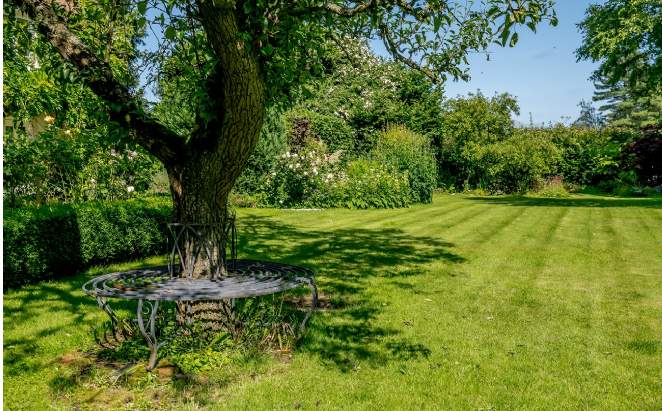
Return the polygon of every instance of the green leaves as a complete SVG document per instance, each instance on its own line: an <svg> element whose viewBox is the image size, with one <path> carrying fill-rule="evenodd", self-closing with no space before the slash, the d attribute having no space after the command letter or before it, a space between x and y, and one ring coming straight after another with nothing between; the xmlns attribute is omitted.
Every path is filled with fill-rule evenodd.
<svg viewBox="0 0 662 411"><path fill-rule="evenodd" d="M174 40L177 34L177 32L173 26L167 26L164 32L164 35L166 39L170 40Z"/></svg>
<svg viewBox="0 0 662 411"><path fill-rule="evenodd" d="M147 9L147 2L146 0L144 1L139 1L136 5L138 12L143 15L146 13Z"/></svg>
<svg viewBox="0 0 662 411"><path fill-rule="evenodd" d="M514 47L515 46L517 42L519 37L517 32L513 33L510 39L509 45L510 47Z"/></svg>
<svg viewBox="0 0 662 411"><path fill-rule="evenodd" d="M583 44L576 52L579 59L600 62L600 67L594 72L594 79L604 78L612 85L624 80L632 86L641 85L651 92L662 86L662 60L661 56L662 44L662 3L658 0L609 0L601 5L591 5L587 10L585 19L579 24L583 37Z"/></svg>

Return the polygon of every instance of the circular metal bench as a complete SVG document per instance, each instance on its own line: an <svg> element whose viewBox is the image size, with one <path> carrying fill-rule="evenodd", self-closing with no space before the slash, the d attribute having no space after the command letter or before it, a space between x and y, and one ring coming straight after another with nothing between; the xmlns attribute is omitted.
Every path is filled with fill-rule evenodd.
<svg viewBox="0 0 662 411"><path fill-rule="evenodd" d="M156 317L160 301L174 301L183 303L190 307L190 303L197 301L207 301L230 300L268 295L290 290L304 285L310 289L312 304L299 326L302 331L312 312L317 307L317 291L312 271L306 268L288 264L264 261L236 259L236 237L233 218L229 223L229 236L231 243L232 258L229 262L221 261L225 266L225 275L221 276L218 267L210 269L208 277L194 278L196 260L200 260L201 251L209 253L211 246L203 240L205 236L204 229L211 226L204 224L188 224L174 223L169 226L174 239L174 243L168 266L157 267L106 274L94 278L83 285L83 292L96 298L99 306L109 315L113 328L119 323L117 317L108 303L107 298L137 300L136 323L151 352L147 370L155 368L158 358L158 350L164 342L157 342ZM181 241L194 237L194 251L187 256L182 251Z"/></svg>

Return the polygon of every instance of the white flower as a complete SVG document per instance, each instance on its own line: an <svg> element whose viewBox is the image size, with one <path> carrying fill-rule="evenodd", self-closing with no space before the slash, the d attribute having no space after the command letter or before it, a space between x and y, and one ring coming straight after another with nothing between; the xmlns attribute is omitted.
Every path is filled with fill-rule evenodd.
<svg viewBox="0 0 662 411"><path fill-rule="evenodd" d="M46 115L43 119L45 122L50 124L54 123L55 119L54 117L50 115Z"/></svg>
<svg viewBox="0 0 662 411"><path fill-rule="evenodd" d="M68 129L64 131L64 134L67 135L71 135L71 130Z"/></svg>
<svg viewBox="0 0 662 411"><path fill-rule="evenodd" d="M316 167L314 167L312 171L314 175L317 175L318 173L318 171Z"/></svg>
<svg viewBox="0 0 662 411"><path fill-rule="evenodd" d="M289 164L288 167L289 169L293 169L293 165L291 164Z"/></svg>
<svg viewBox="0 0 662 411"><path fill-rule="evenodd" d="M132 192L136 189L132 186L128 186L127 188L127 192L131 193Z"/></svg>
<svg viewBox="0 0 662 411"><path fill-rule="evenodd" d="M90 181L92 184L96 184L96 180L95 179L91 179Z"/></svg>
<svg viewBox="0 0 662 411"><path fill-rule="evenodd" d="M129 151L128 155L127 155L130 160L131 158L131 160L135 158L136 156L137 158L137 152L135 151Z"/></svg>
<svg viewBox="0 0 662 411"><path fill-rule="evenodd" d="M306 172L305 170L303 173L304 176L307 176L308 174L307 170Z"/></svg>

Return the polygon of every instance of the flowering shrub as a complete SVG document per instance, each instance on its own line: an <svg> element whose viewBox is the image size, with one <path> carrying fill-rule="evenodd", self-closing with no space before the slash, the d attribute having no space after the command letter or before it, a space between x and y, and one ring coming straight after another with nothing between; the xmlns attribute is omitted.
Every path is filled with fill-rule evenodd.
<svg viewBox="0 0 662 411"><path fill-rule="evenodd" d="M340 153L326 154L324 145L310 139L298 153L287 152L282 155L274 170L267 180L267 200L268 204L279 207L314 206L314 199L323 197L322 193L330 182L338 177L338 170Z"/></svg>
<svg viewBox="0 0 662 411"><path fill-rule="evenodd" d="M348 163L347 171L329 183L328 194L326 198L320 198L319 206L336 207L342 207L362 209L371 208L388 208L407 207L411 202L411 192L407 173L395 173L387 166L376 161L364 159L359 159Z"/></svg>
<svg viewBox="0 0 662 411"><path fill-rule="evenodd" d="M407 174L394 172L387 166L376 161L361 159L353 161L343 166L340 160L341 152L330 154L325 152L324 145L310 140L298 153L287 152L282 155L275 170L269 175L266 200L267 204L278 207L337 207L360 208L387 208L407 206L410 202L410 188Z"/></svg>
<svg viewBox="0 0 662 411"><path fill-rule="evenodd" d="M56 202L75 202L89 200L112 200L131 198L133 194L146 192L154 175L161 167L156 160L139 148L135 149L125 144L110 144L103 142L104 136L93 131L63 128L48 125L44 131L34 138L19 132L4 144L4 197L9 207L14 207L24 204L40 204ZM52 116L45 116L44 121L50 124Z"/></svg>

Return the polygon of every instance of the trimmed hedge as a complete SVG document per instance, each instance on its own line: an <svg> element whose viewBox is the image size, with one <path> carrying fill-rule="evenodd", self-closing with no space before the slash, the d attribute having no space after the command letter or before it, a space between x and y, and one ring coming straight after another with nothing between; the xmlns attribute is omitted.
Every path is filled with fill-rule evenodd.
<svg viewBox="0 0 662 411"><path fill-rule="evenodd" d="M4 289L34 282L73 274L93 264L101 264L138 258L167 252L167 224L171 219L171 207L169 198L140 199L118 202L93 202L76 205L58 205L5 210L3 229L4 240L3 261L3 271Z"/></svg>

